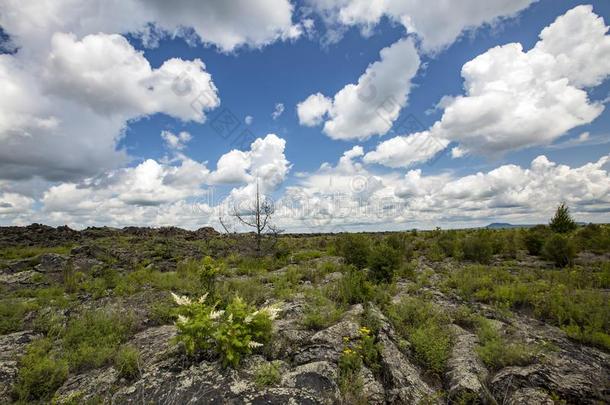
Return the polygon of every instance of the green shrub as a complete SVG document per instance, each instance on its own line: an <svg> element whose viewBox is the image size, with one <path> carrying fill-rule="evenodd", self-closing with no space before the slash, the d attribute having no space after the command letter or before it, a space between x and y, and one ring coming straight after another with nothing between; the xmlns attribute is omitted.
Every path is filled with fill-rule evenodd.
<svg viewBox="0 0 610 405"><path fill-rule="evenodd" d="M521 245L520 235L517 230L509 229L500 234L502 238L502 245L500 253L505 257L515 259L517 255L519 249Z"/></svg>
<svg viewBox="0 0 610 405"><path fill-rule="evenodd" d="M60 337L64 330L64 326L66 317L62 312L53 310L50 308L46 308L39 312L33 322L33 330L37 333L41 333L47 337L54 338Z"/></svg>
<svg viewBox="0 0 610 405"><path fill-rule="evenodd" d="M462 247L464 259L480 263L489 263L493 254L493 248L488 232L478 232L463 239L463 245Z"/></svg>
<svg viewBox="0 0 610 405"><path fill-rule="evenodd" d="M493 324L485 318L478 317L477 322L477 333L480 342L476 349L477 353L483 362L492 370L497 370L509 366L524 366L530 364L533 360L536 354L536 350L531 346L524 344L515 342L511 342L502 336Z"/></svg>
<svg viewBox="0 0 610 405"><path fill-rule="evenodd" d="M361 370L364 363L374 374L380 377L380 369L381 371L379 348L375 340L375 336L369 328L364 326L359 329L359 336L351 341L349 337L344 337L344 347L338 362L338 384L342 397L344 403L363 405L368 403L363 391L363 381L361 375Z"/></svg>
<svg viewBox="0 0 610 405"><path fill-rule="evenodd" d="M213 296L215 292L216 282L217 275L222 272L222 267L215 263L215 261L211 257L207 256L201 261L200 269L199 267L198 272L199 276L203 290L207 292Z"/></svg>
<svg viewBox="0 0 610 405"><path fill-rule="evenodd" d="M260 388L276 385L280 382L281 378L280 370L279 366L277 362L268 362L259 366L256 371L254 378L255 384Z"/></svg>
<svg viewBox="0 0 610 405"><path fill-rule="evenodd" d="M406 279L410 280L414 280L415 278L415 271L417 267L417 263L413 261L408 261L410 262L405 262L401 265L396 273L397 277Z"/></svg>
<svg viewBox="0 0 610 405"><path fill-rule="evenodd" d="M398 333L412 343L417 360L432 373L440 374L444 371L451 348L451 334L448 327L450 320L446 314L431 303L418 298L403 297L399 303L391 306L388 311L389 317Z"/></svg>
<svg viewBox="0 0 610 405"><path fill-rule="evenodd" d="M307 261L318 258L322 256L322 252L315 250L302 250L291 255L290 258L292 262L297 263Z"/></svg>
<svg viewBox="0 0 610 405"><path fill-rule="evenodd" d="M564 204L566 203L561 203L558 207L555 214L551 220L549 224L550 229L554 232L559 233L567 233L574 230L578 227L575 222L571 216L569 212L569 208Z"/></svg>
<svg viewBox="0 0 610 405"><path fill-rule="evenodd" d="M317 290L315 290L308 294L308 301L305 307L303 315L302 323L306 328L314 330L321 330L336 323L340 319L343 312L336 304L335 302L327 297Z"/></svg>
<svg viewBox="0 0 610 405"><path fill-rule="evenodd" d="M573 264L574 259L576 255L576 248L573 241L568 237L556 233L547 239L543 247L543 254L546 259L554 262L555 265L559 267L565 267Z"/></svg>
<svg viewBox="0 0 610 405"><path fill-rule="evenodd" d="M393 279L394 273L398 268L402 261L402 255L400 251L384 243L372 247L368 258L368 262L371 278L374 282L381 283L390 283Z"/></svg>
<svg viewBox="0 0 610 405"><path fill-rule="evenodd" d="M437 241L438 246L441 250L444 256L449 257L453 257L459 259L462 254L460 239L458 232L453 230L449 230L441 233Z"/></svg>
<svg viewBox="0 0 610 405"><path fill-rule="evenodd" d="M184 262L179 263L176 272L161 272L150 267L146 267L141 263L137 265L135 270L119 278L116 284L114 291L117 295L131 295L139 291L145 287L163 291L177 291L181 293L195 294L199 294L204 290L203 286L204 282L200 273L202 266L201 262L197 261L193 261L188 263Z"/></svg>
<svg viewBox="0 0 610 405"><path fill-rule="evenodd" d="M140 366L140 353L136 347L129 345L125 345L118 350L114 358L114 365L119 374L119 377L131 381L139 377L141 373Z"/></svg>
<svg viewBox="0 0 610 405"><path fill-rule="evenodd" d="M329 297L341 305L348 305L366 302L371 299L372 287L367 278L365 271L356 268L352 266L346 266L340 279L327 286L327 293Z"/></svg>
<svg viewBox="0 0 610 405"><path fill-rule="evenodd" d="M582 342L609 349L606 345L610 322L607 306L607 296L595 288L606 288L606 279L610 273L610 266L603 264L599 268L581 269L577 268L568 270L562 269L555 270L549 269L538 270L526 269L508 271L504 268L489 268L481 266L468 266L451 273L446 286L457 290L458 294L467 300L474 299L478 301L493 303L503 308L528 309L539 318L565 329L571 337ZM452 314L459 319L460 314Z"/></svg>
<svg viewBox="0 0 610 405"><path fill-rule="evenodd" d="M267 272L274 267L273 263L273 259L270 257L252 257L240 256L237 266L237 274L240 275L255 276L263 274Z"/></svg>
<svg viewBox="0 0 610 405"><path fill-rule="evenodd" d="M610 252L610 227L596 224L588 224L578 230L575 236L576 241L580 250L587 250L599 254Z"/></svg>
<svg viewBox="0 0 610 405"><path fill-rule="evenodd" d="M26 354L19 359L18 364L18 372L16 382L14 386L14 396L20 401L26 403L33 401L49 401L57 389L61 386L68 376L68 366L67 362L57 357L52 351L52 345L50 339L41 339L32 342L27 348Z"/></svg>
<svg viewBox="0 0 610 405"><path fill-rule="evenodd" d="M267 307L257 310L238 297L233 298L224 310L217 310L215 305L206 304L206 295L196 301L192 301L187 297L173 296L179 307L180 314L177 323L178 332L177 340L183 344L188 354L192 354L204 350L214 350L220 357L224 366L237 366L242 358L268 343L271 339L272 321L277 314L277 307Z"/></svg>
<svg viewBox="0 0 610 405"><path fill-rule="evenodd" d="M440 245L432 239L426 249L426 256L430 261L434 262L438 262L442 261L446 257L444 252Z"/></svg>
<svg viewBox="0 0 610 405"><path fill-rule="evenodd" d="M384 239L385 243L393 249L398 251L403 252L406 246L406 238L404 234L402 233L393 233L389 235Z"/></svg>
<svg viewBox="0 0 610 405"><path fill-rule="evenodd" d="M541 255L544 244L546 239L549 235L549 230L546 226L542 225L538 225L529 229L525 232L524 241L525 246L527 250L530 255L538 256Z"/></svg>
<svg viewBox="0 0 610 405"><path fill-rule="evenodd" d="M336 241L336 249L338 254L344 258L346 263L356 266L358 268L364 268L367 264L370 248L370 243L367 236L359 234L341 234Z"/></svg>
<svg viewBox="0 0 610 405"><path fill-rule="evenodd" d="M444 371L451 347L451 334L446 326L437 322L427 322L412 330L410 334L410 341L412 344L418 360L434 373L440 374Z"/></svg>
<svg viewBox="0 0 610 405"><path fill-rule="evenodd" d="M96 368L108 363L114 356L118 347L133 333L135 323L133 316L129 314L99 310L94 311L87 311L78 317L71 320L68 324L62 339L62 344L65 351L64 355L68 361L71 370L79 371L92 368Z"/></svg>
<svg viewBox="0 0 610 405"><path fill-rule="evenodd" d="M78 281L80 290L84 291L92 295L94 299L96 299L107 296L119 285L121 284L122 279L118 272L114 269L108 268L104 268L96 271L90 276L86 276L82 273L76 272L73 277ZM134 293L137 287L134 285L129 285L134 289L129 293Z"/></svg>
<svg viewBox="0 0 610 405"><path fill-rule="evenodd" d="M339 389L343 397L344 403L357 404L366 404L366 401L363 397L363 382L360 376L360 371L362 367L362 359L360 354L348 347L343 350L338 362L338 383Z"/></svg>
<svg viewBox="0 0 610 405"><path fill-rule="evenodd" d="M271 296L270 285L266 284L263 284L259 278L245 278L243 279L226 279L218 283L217 290L217 296L221 299L224 304L228 304L232 299L239 296L247 302L256 305L260 305L266 301Z"/></svg>
<svg viewBox="0 0 610 405"><path fill-rule="evenodd" d="M174 322L176 318L176 306L173 300L163 299L158 301L157 301L152 304L148 315L150 319L153 323L157 325L161 325L170 324Z"/></svg>
<svg viewBox="0 0 610 405"><path fill-rule="evenodd" d="M9 299L2 299L0 302L0 335L11 333L17 331L22 330L24 326L24 319L27 314L39 308L37 303L33 300Z"/></svg>

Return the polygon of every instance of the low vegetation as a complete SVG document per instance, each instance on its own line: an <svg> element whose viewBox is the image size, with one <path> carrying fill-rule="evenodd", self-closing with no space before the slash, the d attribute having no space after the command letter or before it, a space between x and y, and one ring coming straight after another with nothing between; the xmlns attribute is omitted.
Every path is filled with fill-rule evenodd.
<svg viewBox="0 0 610 405"><path fill-rule="evenodd" d="M359 336L344 339L337 365L337 382L345 403L367 403L364 391L363 368L368 369L379 382L384 378L379 342L380 314L389 320L404 355L426 373L426 379L442 384L455 340L452 324L458 324L478 336L476 354L492 373L510 365L525 365L543 358L544 347L523 341L507 321L524 314L561 328L572 341L610 351L610 314L607 295L610 288L610 225L577 225L562 205L548 225L519 229L489 229L412 231L383 234L351 234L306 236L280 235L272 255L238 254L239 236L213 236L206 240L122 237L97 239L94 265L84 267L70 245L55 247L6 247L0 250L0 266L22 266L5 274L32 274L29 285L4 286L0 300L0 335L26 330L34 331L37 338L28 344L18 362L18 373L12 390L14 399L21 402L52 402L57 389L71 376L100 368L115 368L121 385L142 378L142 348L134 344L133 335L147 327L173 324L178 331L174 344L183 349L180 362L216 361L224 367L242 368L247 357L258 353L252 376L260 390L280 384L285 364L272 357L273 323L284 301L299 333L310 336L345 319L345 313L359 303L365 311L359 321ZM60 273L37 271L41 255L51 253L70 256ZM454 311L447 311L446 299L462 304Z"/></svg>
<svg viewBox="0 0 610 405"><path fill-rule="evenodd" d="M243 357L268 344L271 338L272 321L277 315L278 307L267 307L257 310L239 297L234 297L228 305L221 309L215 304L208 304L206 294L195 300L192 300L185 296L174 295L175 302L180 306L178 318L176 325L178 329L178 341L183 344L187 353L192 355L202 351L213 350L220 358L224 366L237 366Z"/></svg>
<svg viewBox="0 0 610 405"><path fill-rule="evenodd" d="M445 369L446 363L450 353L452 336L448 327L451 319L442 311L433 304L421 298L403 297L400 302L391 306L388 311L389 316L394 326L401 336L411 343L417 359L426 369L439 376Z"/></svg>

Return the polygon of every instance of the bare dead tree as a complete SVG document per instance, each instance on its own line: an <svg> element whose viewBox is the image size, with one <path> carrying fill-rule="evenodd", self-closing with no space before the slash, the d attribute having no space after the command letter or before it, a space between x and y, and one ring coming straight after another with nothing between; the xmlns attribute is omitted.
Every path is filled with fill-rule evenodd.
<svg viewBox="0 0 610 405"><path fill-rule="evenodd" d="M271 249L277 242L277 238L282 231L276 227L271 222L271 218L275 211L273 202L261 197L258 182L257 180L255 200L253 206L248 210L246 214L242 213L234 206L233 214L241 224L254 229L255 234L256 248L257 255L260 256L262 252L262 241L265 236L270 236L272 241ZM224 225L221 219L221 224Z"/></svg>

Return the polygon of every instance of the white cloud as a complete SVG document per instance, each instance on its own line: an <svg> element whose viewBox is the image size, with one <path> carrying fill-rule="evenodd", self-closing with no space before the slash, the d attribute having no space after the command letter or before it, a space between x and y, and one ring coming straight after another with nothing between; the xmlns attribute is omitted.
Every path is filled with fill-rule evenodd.
<svg viewBox="0 0 610 405"><path fill-rule="evenodd" d="M158 206L162 204L171 203L203 194L202 186L206 182L209 172L205 166L189 159L184 160L177 166L161 164L154 160L149 159L132 168L126 168L106 173L102 176L87 179L79 183L62 183L49 189L42 198L45 212L80 212L91 215L105 207L117 207L126 205L143 206Z"/></svg>
<svg viewBox="0 0 610 405"><path fill-rule="evenodd" d="M244 120L245 124L247 125L251 125L253 122L254 118L252 116L248 115L247 115Z"/></svg>
<svg viewBox="0 0 610 405"><path fill-rule="evenodd" d="M0 151L0 178L26 179L36 174L51 180L68 179L95 174L100 170L117 167L128 159L124 151L116 150L116 145L120 139L125 122L123 117L106 117L98 115L86 107L48 95L45 91L38 72L28 70L37 66L21 59L18 54L14 55L0 55L0 92L5 96L0 99L0 140L2 144Z"/></svg>
<svg viewBox="0 0 610 405"><path fill-rule="evenodd" d="M74 0L57 0L50 2L42 2L35 0L7 0L0 3L0 24L26 52L44 45L54 32L70 32L79 37L102 32L111 33L142 33L146 39L150 39L150 22L158 27L154 34L159 35L158 31L164 31L170 34L188 37L189 33L183 27L190 27L203 43L212 44L224 51L229 52L240 46L262 47L277 40L291 39L299 36L303 29L300 25L292 23L293 5L287 0L237 0L230 3L214 1L180 0L169 3L163 0L124 0L120 1L92 0L84 3Z"/></svg>
<svg viewBox="0 0 610 405"><path fill-rule="evenodd" d="M215 184L224 184L247 183L246 185L235 189L231 193L234 197L238 195L245 197L254 195L256 182L258 182L261 192L268 193L275 191L284 181L291 167L290 163L285 156L286 141L274 134L269 134L265 137L256 139L251 145L249 151L233 150L221 156L217 164L217 170L211 173L210 181Z"/></svg>
<svg viewBox="0 0 610 405"><path fill-rule="evenodd" d="M440 215L468 215L468 211L476 211L471 216L480 218L499 216L521 215L525 218L544 218L549 215L559 201L566 201L576 213L580 212L586 215L600 210L610 212L610 177L608 171L610 159L609 155L601 158L597 161L574 168L549 161L545 156L540 156L533 160L529 168L524 168L511 164L501 166L486 173L479 173L443 181L426 182L434 177L421 177L421 171L411 171L407 174L404 186L397 192L398 196L407 199L409 207L423 207Z"/></svg>
<svg viewBox="0 0 610 405"><path fill-rule="evenodd" d="M470 152L487 156L498 155L512 150L550 144L571 129L592 122L603 112L605 106L590 101L583 87L598 84L610 74L610 36L606 35L607 29L600 18L592 12L592 6L578 6L568 12L542 31L540 40L531 51L524 52L520 44L513 43L493 48L466 63L462 69L466 95L446 98L441 103L444 110L442 118L426 132L433 139L460 143L452 156L458 157ZM374 152L368 154L368 161L386 164L392 167L407 166L414 162L413 156L418 155L416 138L422 135L403 136L381 143Z"/></svg>
<svg viewBox="0 0 610 405"><path fill-rule="evenodd" d="M465 227L485 225L497 220L519 224L546 223L559 202L566 201L579 221L600 221L600 213L610 213L610 155L604 156L597 161L575 167L554 163L544 156L535 158L529 167L507 164L489 171L458 177L449 173L426 175L419 169L410 170L402 175L397 172L375 174L356 160L363 155L359 146L345 152L335 167L325 163L318 171L303 176L295 186L288 187L280 203L281 226L289 229L315 231L340 231L359 229L402 229L416 227L432 228L436 226Z"/></svg>
<svg viewBox="0 0 610 405"><path fill-rule="evenodd" d="M19 214L26 213L30 211L35 201L34 199L24 196L20 194L7 192L0 192L0 217L7 216L14 216Z"/></svg>
<svg viewBox="0 0 610 405"><path fill-rule="evenodd" d="M376 163L395 168L400 167L406 167L427 161L446 148L449 143L446 139L435 137L430 130L413 134L409 136L400 136L392 138L377 145L376 149L366 154L363 160L368 163Z"/></svg>
<svg viewBox="0 0 610 405"><path fill-rule="evenodd" d="M201 60L187 61L172 59L166 61L157 69L152 69L148 61L121 36L102 34L90 35L79 41L72 35L59 33L53 36L51 48L35 57L21 51L13 55L0 55L0 91L10 97L0 99L0 139L4 142L0 153L0 178L26 179L38 175L50 180L72 180L89 176L118 167L128 161L126 151L116 149L127 122L153 113L165 113L183 120L204 121L206 111L219 105L215 87Z"/></svg>
<svg viewBox="0 0 610 405"><path fill-rule="evenodd" d="M358 0L307 0L323 17L330 28L335 30L333 34L335 41L339 39L341 31L335 26L359 26L364 35L369 35L374 28L381 20L385 16L403 25L407 32L416 34L421 39L423 51L430 52L437 52L452 44L456 40L466 31L471 30L485 24L493 25L501 20L515 16L537 0L486 0L483 5L480 0L463 0L459 2L443 1L432 2L420 0L382 0L378 1Z"/></svg>
<svg viewBox="0 0 610 405"><path fill-rule="evenodd" d="M599 145L610 144L610 135L606 133L604 134L600 134L592 135L588 132L584 132L576 137L569 139L550 145L548 149L565 149L574 147L579 146L584 146Z"/></svg>
<svg viewBox="0 0 610 405"><path fill-rule="evenodd" d="M126 226L131 225L167 225L180 226L191 229L214 222L223 212L225 201L221 200L212 192L210 186L221 183L240 183L230 192L230 196L252 197L258 180L262 193L270 193L278 189L290 171L290 164L284 155L285 141L273 134L256 139L248 151L230 151L219 159L216 171L210 172L205 164L193 160L180 153L171 162L148 159L133 167L111 170L96 176L73 182L61 182L54 185L47 184L46 190L37 197L28 197L8 183L0 182L0 222L42 222L54 224L66 224L79 228L92 225ZM43 207L34 209L37 202ZM180 134L174 135L180 140Z"/></svg>
<svg viewBox="0 0 610 405"><path fill-rule="evenodd" d="M251 180L248 170L251 164L249 153L237 150L233 150L222 155L218 161L216 171L213 172L211 178L215 184L222 184L245 183Z"/></svg>
<svg viewBox="0 0 610 405"><path fill-rule="evenodd" d="M55 33L52 39L52 45L45 71L45 87L53 94L88 106L97 113L106 115L135 116L163 112L178 118L203 122L205 110L213 109L219 105L216 88L202 61L198 59L187 61L175 58L167 60L157 70L152 68L141 52L135 50L123 36L115 34L110 35L104 34L88 35L79 41L71 34ZM185 78L184 83L178 83L181 77ZM199 95L197 104L191 103Z"/></svg>
<svg viewBox="0 0 610 405"><path fill-rule="evenodd" d="M420 60L412 40L409 38L398 41L380 51L380 60L370 65L359 79L357 84L348 84L335 95L330 106L330 100L319 93L310 96L297 106L300 122L305 125L313 125L321 122L325 116L324 131L330 138L343 140L358 139L363 140L375 135L383 135L391 129L393 123L398 117L400 110L406 105L411 85L411 81L417 72L420 64Z"/></svg>
<svg viewBox="0 0 610 405"><path fill-rule="evenodd" d="M178 134L175 134L169 131L163 130L161 134L162 139L165 141L166 147L172 150L183 150L188 142L192 139L192 137L189 132L183 131Z"/></svg>
<svg viewBox="0 0 610 405"><path fill-rule="evenodd" d="M464 150L485 154L495 154L531 146L549 144L573 128L591 122L600 115L604 108L601 104L589 102L587 93L580 87L598 83L610 73L610 36L605 35L607 29L589 6L578 6L559 18L542 32L541 39L532 50L524 53L520 44L510 44L500 47L493 48L464 65L462 72L465 81L466 95L454 98L446 107L438 128L438 134L459 142ZM579 42L575 44L571 38L577 38Z"/></svg>
<svg viewBox="0 0 610 405"><path fill-rule="evenodd" d="M320 125L323 121L324 117L332 107L332 100L319 93L310 95L306 100L297 104L297 112L300 124L307 126L315 126Z"/></svg>
<svg viewBox="0 0 610 405"><path fill-rule="evenodd" d="M273 113L272 111L272 116L273 120L277 120L283 113L285 109L285 107L283 103L276 103L275 106Z"/></svg>

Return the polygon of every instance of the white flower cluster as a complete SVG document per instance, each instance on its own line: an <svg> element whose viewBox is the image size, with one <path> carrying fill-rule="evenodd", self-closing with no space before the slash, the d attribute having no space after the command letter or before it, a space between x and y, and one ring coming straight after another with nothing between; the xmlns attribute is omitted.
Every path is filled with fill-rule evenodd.
<svg viewBox="0 0 610 405"><path fill-rule="evenodd" d="M185 296L180 296L172 292L171 293L171 294L174 300L179 306L183 306L190 305L193 303L189 297ZM203 294L200 298L196 301L201 304L204 303L207 298L208 294L208 293Z"/></svg>

